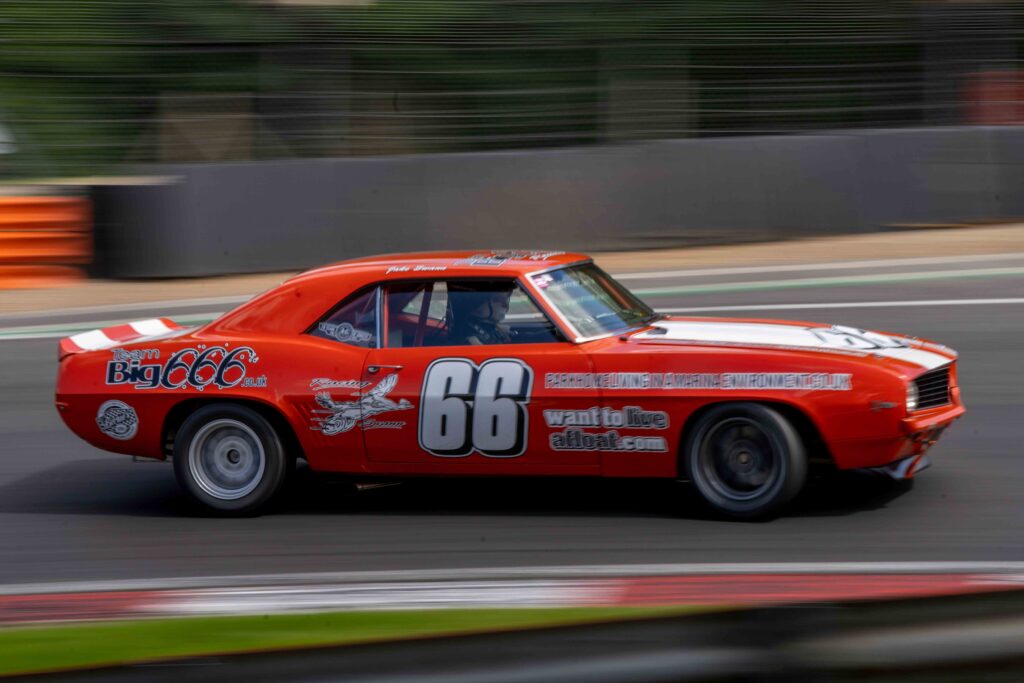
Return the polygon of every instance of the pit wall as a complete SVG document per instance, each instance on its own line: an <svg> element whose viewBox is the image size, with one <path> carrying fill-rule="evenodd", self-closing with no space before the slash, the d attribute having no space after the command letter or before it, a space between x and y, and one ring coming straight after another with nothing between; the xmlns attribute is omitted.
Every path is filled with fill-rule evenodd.
<svg viewBox="0 0 1024 683"><path fill-rule="evenodd" d="M1007 220L1024 217L1024 126L847 131L818 135L689 139L601 147L457 154L283 161L161 167L154 183L93 187L96 252L94 275L118 278L178 277L298 269L345 258L381 252L466 248L532 248L601 251L758 241L876 231L907 224L945 224Z"/></svg>

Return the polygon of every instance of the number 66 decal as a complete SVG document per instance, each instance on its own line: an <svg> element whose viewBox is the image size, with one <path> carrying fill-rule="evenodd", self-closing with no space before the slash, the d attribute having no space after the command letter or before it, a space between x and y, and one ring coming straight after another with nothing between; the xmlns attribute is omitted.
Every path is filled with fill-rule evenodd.
<svg viewBox="0 0 1024 683"><path fill-rule="evenodd" d="M491 359L478 366L468 359L446 358L433 361L426 370L421 394L419 424L420 447L436 456L461 457L476 451L489 457L516 457L525 451L528 431L528 414L526 409L532 388L533 370L518 359Z"/></svg>

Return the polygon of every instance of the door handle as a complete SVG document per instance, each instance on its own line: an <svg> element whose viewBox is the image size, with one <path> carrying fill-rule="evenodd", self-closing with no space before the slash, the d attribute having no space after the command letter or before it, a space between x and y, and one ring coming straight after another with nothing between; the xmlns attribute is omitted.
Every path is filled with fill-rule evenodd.
<svg viewBox="0 0 1024 683"><path fill-rule="evenodd" d="M382 364L378 365L371 365L367 366L367 372L370 374L374 374L378 373L381 369L391 369L396 371L400 371L405 366L399 365L393 365Z"/></svg>

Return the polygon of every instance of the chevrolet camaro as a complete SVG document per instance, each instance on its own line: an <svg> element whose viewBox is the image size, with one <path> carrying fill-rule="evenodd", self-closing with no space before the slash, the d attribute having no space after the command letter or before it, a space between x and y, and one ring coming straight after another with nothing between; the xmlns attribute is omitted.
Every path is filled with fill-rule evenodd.
<svg viewBox="0 0 1024 683"><path fill-rule="evenodd" d="M347 261L302 273L203 326L188 329L162 317L96 330L60 340L56 400L58 412L72 432L100 449L147 458L171 460L180 485L203 506L225 515L251 514L265 507L281 489L298 458L315 471L341 473L367 481L418 476L589 476L685 479L719 515L744 519L776 514L802 490L812 464L844 469L873 468L907 479L928 464L924 454L947 426L964 413L957 380L955 351L932 341L829 324L773 320L660 316L583 255L557 252L469 251L378 256Z"/></svg>

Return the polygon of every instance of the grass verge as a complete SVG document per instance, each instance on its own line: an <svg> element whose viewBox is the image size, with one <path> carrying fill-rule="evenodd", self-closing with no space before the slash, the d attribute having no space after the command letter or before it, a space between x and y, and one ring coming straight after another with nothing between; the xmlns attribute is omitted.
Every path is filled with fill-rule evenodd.
<svg viewBox="0 0 1024 683"><path fill-rule="evenodd" d="M208 655L348 644L454 634L573 624L607 620L675 614L696 610L683 607L661 608L540 608L343 612L314 614L160 619L0 628L0 675L8 675L105 666Z"/></svg>

